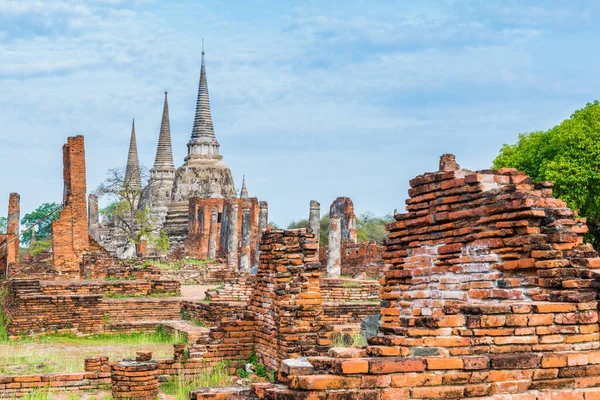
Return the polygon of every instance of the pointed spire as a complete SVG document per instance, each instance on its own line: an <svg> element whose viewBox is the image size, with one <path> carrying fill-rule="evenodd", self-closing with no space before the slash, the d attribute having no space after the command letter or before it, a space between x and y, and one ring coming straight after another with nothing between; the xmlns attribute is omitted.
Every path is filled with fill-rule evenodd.
<svg viewBox="0 0 600 400"><path fill-rule="evenodd" d="M206 74L205 58L204 45L201 54L202 56L200 78L195 116L191 138L188 144L188 151L189 155L218 155L219 144L215 137L212 119L210 110L210 106Z"/></svg>
<svg viewBox="0 0 600 400"><path fill-rule="evenodd" d="M164 105L161 124L159 137L156 156L154 164L154 169L167 168L174 168L173 156L172 152L171 139L169 115L167 92L165 91Z"/></svg>
<svg viewBox="0 0 600 400"><path fill-rule="evenodd" d="M131 189L136 189L141 190L141 180L137 147L135 131L135 122L133 119L129 150L127 164L125 173L125 177L124 185Z"/></svg>
<svg viewBox="0 0 600 400"><path fill-rule="evenodd" d="M246 185L245 176L244 174L243 179L242 186L240 194L240 198L243 199L247 199L249 196L248 191Z"/></svg>

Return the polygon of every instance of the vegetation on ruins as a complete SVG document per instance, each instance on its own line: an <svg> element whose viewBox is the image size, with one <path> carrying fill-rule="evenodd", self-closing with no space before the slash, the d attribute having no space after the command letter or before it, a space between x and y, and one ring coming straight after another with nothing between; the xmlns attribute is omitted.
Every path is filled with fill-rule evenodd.
<svg viewBox="0 0 600 400"><path fill-rule="evenodd" d="M52 240L49 238L45 238L47 239L37 240L30 244L29 251L29 253L32 257L37 255L43 251L49 249L52 245Z"/></svg>
<svg viewBox="0 0 600 400"><path fill-rule="evenodd" d="M190 391L200 388L223 386L232 385L233 379L228 372L228 362L224 361L216 364L214 367L201 370L191 376L186 376L181 373L171 378L160 386L162 392L168 395L174 395L177 400L186 400L190 398Z"/></svg>
<svg viewBox="0 0 600 400"><path fill-rule="evenodd" d="M569 207L578 211L580 215L587 218L589 232L585 237L596 246L600 245L600 101L594 101L574 113L560 124L546 131L537 131L520 134L517 143L510 145L505 143L493 163L494 168L510 167L525 171L533 181L554 181L553 194L567 203Z"/></svg>
<svg viewBox="0 0 600 400"><path fill-rule="evenodd" d="M269 381L274 382L275 378L275 371L270 371L260 362L259 358L254 349L253 349L248 356L246 361L245 368L238 368L236 372L238 376L243 379L251 378L251 374L253 374L260 378L268 379Z"/></svg>
<svg viewBox="0 0 600 400"><path fill-rule="evenodd" d="M0 234L6 234L7 222L7 218L5 217L0 217Z"/></svg>
<svg viewBox="0 0 600 400"><path fill-rule="evenodd" d="M27 228L36 223L38 223L35 229L36 231L36 240L40 240L49 239L51 235L51 228L52 222L58 218L60 214L59 213L60 204L53 202L51 203L43 203L33 211L24 215L20 222L23 226ZM24 233L21 237L21 243L26 246L30 243L32 236L32 232L31 230Z"/></svg>
<svg viewBox="0 0 600 400"><path fill-rule="evenodd" d="M386 238L386 232L385 225L393 220L392 214L390 214L383 216L376 216L372 213L366 212L361 214L356 218L358 243L374 241L381 245ZM320 221L320 226L321 230L319 239L322 246L328 245L329 227L329 215L324 215ZM288 225L288 229L308 228L308 219L303 219L298 221L293 221Z"/></svg>
<svg viewBox="0 0 600 400"><path fill-rule="evenodd" d="M126 235L129 241L135 245L136 253L140 253L140 243L143 239L152 240L152 232L157 230L157 222L147 207L139 208L138 207L142 193L142 189L138 182L133 178L131 174L127 175L125 168L111 168L107 173L107 178L97 187L96 194L99 196L105 196L114 201L100 211L106 219L118 229L122 230ZM140 168L140 173L144 182L149 174L145 168Z"/></svg>

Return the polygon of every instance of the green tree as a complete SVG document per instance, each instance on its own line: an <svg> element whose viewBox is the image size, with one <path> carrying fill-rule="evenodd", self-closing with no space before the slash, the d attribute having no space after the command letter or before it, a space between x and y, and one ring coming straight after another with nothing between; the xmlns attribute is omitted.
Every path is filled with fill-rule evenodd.
<svg viewBox="0 0 600 400"><path fill-rule="evenodd" d="M393 220L392 215L387 215L382 217L378 217L369 212L365 212L357 217L357 238L359 243L365 241L375 241L381 245L385 239L387 232L385 228L385 225ZM320 245L324 246L328 245L329 225L329 215L327 214L321 218L320 223L321 230L320 233ZM308 220L303 219L298 221L293 221L288 225L288 229L308 228Z"/></svg>
<svg viewBox="0 0 600 400"><path fill-rule="evenodd" d="M365 212L357 217L357 234L358 242L367 242L374 241L381 245L386 237L387 233L385 225L393 220L393 217L389 214L382 217L379 217L369 212Z"/></svg>
<svg viewBox="0 0 600 400"><path fill-rule="evenodd" d="M36 239L41 240L50 238L51 234L51 228L52 222L58 218L60 214L59 211L61 205L55 202L50 203L44 203L31 212L25 215L21 220L21 225L26 229L35 223L40 221L35 228L36 230ZM21 243L26 246L30 243L32 234L31 230L24 233L21 237Z"/></svg>
<svg viewBox="0 0 600 400"><path fill-rule="evenodd" d="M140 243L143 239L152 240L152 232L158 228L156 219L152 217L148 207L140 208L138 207L143 189L134 181L132 177L127 177L125 173L125 168L116 168L108 170L107 177L97 188L96 193L100 196L106 196L114 201L100 211L107 218L109 222L126 234L128 240L135 245L136 253L140 254ZM142 167L140 172L143 182L148 174L146 169Z"/></svg>
<svg viewBox="0 0 600 400"><path fill-rule="evenodd" d="M7 224L7 218L5 217L0 217L0 234L6 234Z"/></svg>
<svg viewBox="0 0 600 400"><path fill-rule="evenodd" d="M517 143L512 145L504 144L493 163L494 168L512 167L526 172L533 181L554 181L553 191L554 195L567 203L570 208L578 211L580 215L587 218L589 232L585 238L596 246L600 244L600 102L594 101L574 113L560 124L546 131L538 131L520 134Z"/></svg>

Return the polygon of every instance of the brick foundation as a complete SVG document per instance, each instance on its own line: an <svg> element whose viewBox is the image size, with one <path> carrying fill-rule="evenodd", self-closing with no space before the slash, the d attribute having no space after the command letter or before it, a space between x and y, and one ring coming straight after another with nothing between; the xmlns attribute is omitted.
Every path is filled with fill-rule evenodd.
<svg viewBox="0 0 600 400"><path fill-rule="evenodd" d="M157 399L159 386L158 379L158 365L156 361L122 361L117 364L112 366L111 375L112 393L113 399L140 400L153 400Z"/></svg>

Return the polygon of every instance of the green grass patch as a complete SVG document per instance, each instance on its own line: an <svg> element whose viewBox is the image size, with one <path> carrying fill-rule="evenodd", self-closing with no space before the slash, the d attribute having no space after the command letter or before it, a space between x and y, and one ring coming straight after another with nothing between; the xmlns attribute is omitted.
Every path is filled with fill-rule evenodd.
<svg viewBox="0 0 600 400"><path fill-rule="evenodd" d="M209 326L205 323L203 321L196 319L194 319L190 321L190 323L196 326L202 327L204 328L208 328Z"/></svg>
<svg viewBox="0 0 600 400"><path fill-rule="evenodd" d="M343 287L350 288L361 287L362 285L358 282L344 282L343 285Z"/></svg>
<svg viewBox="0 0 600 400"><path fill-rule="evenodd" d="M176 396L176 400L185 400L189 399L190 391L199 388L226 386L233 384L234 380L228 373L227 368L228 362L221 362L210 368L199 371L197 375L187 377L181 374L172 377L165 383L160 386L161 390L164 394Z"/></svg>
<svg viewBox="0 0 600 400"><path fill-rule="evenodd" d="M104 280L107 281L115 281L128 280L130 281L138 279L134 276L130 276L126 278L116 277L105 277Z"/></svg>
<svg viewBox="0 0 600 400"><path fill-rule="evenodd" d="M207 268L209 264L215 263L215 260L200 260L189 258L183 260L173 261L147 261L142 265L145 267L150 266L150 265L156 268L167 270L174 270L189 269L190 266L193 266Z"/></svg>
<svg viewBox="0 0 600 400"><path fill-rule="evenodd" d="M135 357L135 351L152 351L155 359L164 358L171 358L173 353L173 344L184 342L184 338L160 327L154 332L144 332L113 334L101 334L79 337L74 334L50 334L38 337L23 337L16 340L0 343L0 375L15 375L49 373L67 373L83 371L84 358L92 356L105 355L114 361Z"/></svg>
<svg viewBox="0 0 600 400"><path fill-rule="evenodd" d="M181 295L174 293L155 293L143 295L133 294L111 293L106 293L102 296L105 298L149 298L172 297L177 297Z"/></svg>

